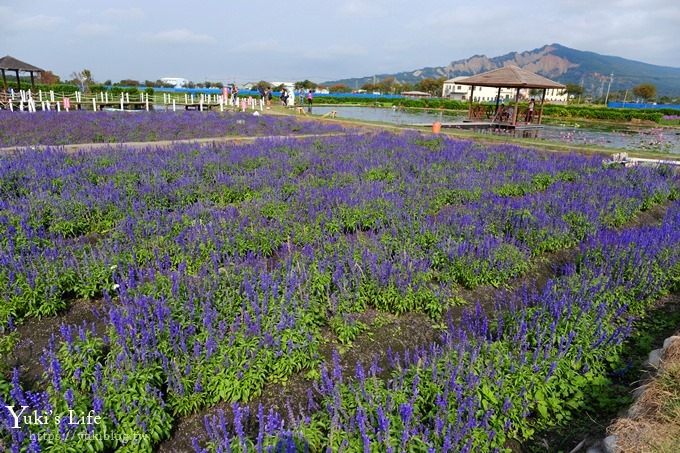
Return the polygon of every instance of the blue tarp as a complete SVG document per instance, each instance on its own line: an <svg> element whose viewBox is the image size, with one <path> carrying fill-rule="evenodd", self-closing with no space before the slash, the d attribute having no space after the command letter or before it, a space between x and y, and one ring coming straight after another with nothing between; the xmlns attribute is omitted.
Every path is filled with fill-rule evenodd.
<svg viewBox="0 0 680 453"><path fill-rule="evenodd" d="M646 109L676 109L680 110L680 105L676 104L667 104L645 103L634 103L612 102L608 102L607 106L610 108L623 108Z"/></svg>
<svg viewBox="0 0 680 453"><path fill-rule="evenodd" d="M321 97L328 96L341 98L386 99L397 99L404 98L404 96L398 95L377 94L367 93L335 93L327 94L314 92L314 97ZM159 92L198 94L202 93L207 94L222 94L222 88L180 88L158 87L153 87L154 91ZM239 89L239 95L249 96L259 96L259 92L256 90L249 90ZM281 92L274 91L272 96L278 97ZM147 87L143 85L134 88L137 88L142 91ZM298 95L299 91L295 90L295 94ZM123 88L133 88L131 87L120 87ZM106 87L109 89L112 87Z"/></svg>

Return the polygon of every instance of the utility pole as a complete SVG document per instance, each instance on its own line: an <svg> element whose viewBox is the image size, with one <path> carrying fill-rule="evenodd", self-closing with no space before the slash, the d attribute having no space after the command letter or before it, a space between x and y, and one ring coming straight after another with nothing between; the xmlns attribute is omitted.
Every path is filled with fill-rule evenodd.
<svg viewBox="0 0 680 453"><path fill-rule="evenodd" d="M610 89L613 79L613 73L611 73L606 96L605 99L605 106L609 105L608 104L608 99L610 91Z"/></svg>

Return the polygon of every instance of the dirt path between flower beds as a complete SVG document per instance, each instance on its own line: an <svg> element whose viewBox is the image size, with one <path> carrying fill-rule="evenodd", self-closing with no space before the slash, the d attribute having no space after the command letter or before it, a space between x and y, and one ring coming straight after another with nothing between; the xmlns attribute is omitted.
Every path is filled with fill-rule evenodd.
<svg viewBox="0 0 680 453"><path fill-rule="evenodd" d="M440 332L426 315L418 313L407 313L400 316L369 309L360 314L359 320L370 326L370 330L359 335L350 348L340 344L330 332L323 332L324 341L320 348L321 357L328 364L332 363L333 350L340 351L340 363L346 376L353 376L357 363L368 369L377 357L381 377L388 378L390 371L386 351L390 349L395 354L429 345L439 341ZM14 350L8 359L9 365L20 368L22 380L28 387L38 386L43 374L39 360L53 335L59 342L61 324L80 327L84 324L96 327L98 336L104 334L107 324L106 306L102 299L92 300L75 300L69 306L68 310L56 316L39 319L29 318L16 328L18 339ZM500 290L489 285L470 290L460 289L460 295L469 303L464 306L451 308L450 315L455 320L459 319L465 307L477 302L487 311L492 311L500 291L513 292L523 287L541 290L549 279L558 275L563 266L573 261L578 249L573 248L538 257L527 275L508 282ZM299 373L292 376L286 384L266 384L261 396L248 403L252 414L256 414L258 405L273 409L287 418L287 403L296 413L299 407L306 408L309 390L313 388L313 382ZM192 438L206 439L207 434L203 425L204 416L216 416L222 409L229 420L231 412L231 404L223 402L188 416L177 419L173 436L159 446L159 452L192 452ZM668 207L666 203L637 214L624 228L631 228L660 222ZM250 420L251 429L256 429L256 420Z"/></svg>
<svg viewBox="0 0 680 453"><path fill-rule="evenodd" d="M353 375L357 363L368 368L375 356L383 370L382 377L387 377L389 370L386 353L388 348L397 353L429 345L438 341L439 332L427 316L415 312L399 316L367 310L358 319L371 326L368 332L361 334L349 349L344 348L330 333L326 333L320 352L324 360L329 364L334 350L346 349L341 355L340 362L347 375ZM53 335L58 339L61 324L80 326L84 323L96 326L99 335L103 334L106 327L106 315L103 301L87 301L79 300L71 303L68 310L58 316L40 319L29 319L17 328L18 339L14 352L8 359L9 364L20 368L23 382L31 386L38 384L42 373L39 359ZM213 144L222 143L251 143L258 140L299 139L330 137L367 133L388 129L405 131L407 129L374 125L359 125L351 123L357 130L322 134L310 134L275 136L243 137L230 136L184 140L144 142L110 143L96 143L39 147L64 149L68 152L86 151L126 146L135 148L160 147L183 143ZM307 391L313 383L299 374L291 377L286 385L267 385L260 396L249 404L254 415L258 404L285 414L287 400L295 412L299 406L305 407L307 402ZM557 275L562 266L573 261L578 249L574 248L538 257L528 274L506 283L503 287L504 291L512 292L524 287L541 290L549 279ZM181 452L192 451L191 437L205 438L204 417L214 415L220 410L230 413L230 403L221 403L190 416L177 419L174 435L159 446L162 452ZM498 288L484 286L471 290L460 289L460 295L469 302L478 302L486 311L492 311L499 292ZM650 210L638 214L625 228L629 228L659 222L666 210L666 206L656 206ZM465 307L453 307L449 314L455 319L459 319ZM10 153L34 147L23 147L0 148L0 153Z"/></svg>
<svg viewBox="0 0 680 453"><path fill-rule="evenodd" d="M439 341L440 333L427 316L419 313L409 313L399 316L368 309L360 317L361 322L371 325L380 316L380 325L360 334L349 349L339 355L344 375L350 380L358 363L367 370L376 357L381 370L380 377L388 379L390 371L386 352L389 348L392 352L402 354L407 350L412 351ZM478 303L488 312L492 311L500 291L511 293L525 287L529 289L541 290L551 278L558 276L565 265L573 262L578 252L578 246L539 257L527 275L508 282L500 289L488 285L469 290L462 289L460 294L468 303L463 306L451 308L449 312L452 320L459 321L465 307L470 308L473 303ZM261 396L248 403L250 414L245 423L248 430L257 433L256 415L259 403L265 408L265 413L272 409L280 414L284 419L288 419L288 407L294 411L307 408L308 393L313 387L313 382L299 373L292 376L286 384L266 385ZM218 417L219 412L223 411L227 421L232 419L231 403L222 402L191 415L177 419L172 437L161 443L158 449L159 453L181 453L193 451L192 439L197 438L199 442L207 440L207 432L204 425L205 418ZM640 213L625 225L625 229L658 223L662 220L668 208L668 204L663 204ZM328 343L322 345L320 352L325 362L331 367L333 350L344 350L343 346L330 336L326 336Z"/></svg>
<svg viewBox="0 0 680 453"><path fill-rule="evenodd" d="M40 362L43 354L54 337L54 341L59 345L61 336L60 330L62 325L76 327L75 335L77 335L77 328L84 326L87 330L96 332L98 336L104 335L108 324L107 308L104 299L88 300L80 299L71 302L67 310L55 316L40 318L29 318L25 320L16 328L17 338L13 351L8 355L6 364L13 368L18 368L20 372L20 381L28 388L34 388L39 387L42 378L43 368Z"/></svg>
<svg viewBox="0 0 680 453"><path fill-rule="evenodd" d="M123 147L138 149L153 147L165 147L178 144L199 144L244 143L250 143L259 140L301 139L312 138L320 138L350 135L354 135L358 132L335 132L333 133L266 136L251 136L247 137L231 136L175 140L166 140L139 142L103 143L90 143L63 145L51 145L17 146L0 148L0 155L5 154L9 154L28 149L62 149L68 153L72 153L80 151L93 151L110 148Z"/></svg>

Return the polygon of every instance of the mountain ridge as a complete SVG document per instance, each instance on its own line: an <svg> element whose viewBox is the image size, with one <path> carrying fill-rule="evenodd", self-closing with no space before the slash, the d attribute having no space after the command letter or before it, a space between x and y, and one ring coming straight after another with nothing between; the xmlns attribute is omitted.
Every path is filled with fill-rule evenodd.
<svg viewBox="0 0 680 453"><path fill-rule="evenodd" d="M453 78L459 76L469 76L508 65L515 65L553 80L566 84L578 84L583 86L585 93L600 97L611 80L611 91L632 90L633 87L643 83L650 83L656 86L658 96L680 97L680 68L654 65L634 60L570 48L554 42L532 50L512 52L496 57L476 54L468 58L453 61L444 66L435 66L388 74L378 74L369 76L328 81L324 85L344 84L353 88L372 82L374 78L381 80L393 76L399 83L415 83L426 78Z"/></svg>

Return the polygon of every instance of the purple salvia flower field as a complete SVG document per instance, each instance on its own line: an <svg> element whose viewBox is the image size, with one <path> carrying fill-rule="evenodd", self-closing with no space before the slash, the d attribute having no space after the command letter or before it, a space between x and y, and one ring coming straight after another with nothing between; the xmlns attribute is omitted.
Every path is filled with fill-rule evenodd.
<svg viewBox="0 0 680 453"><path fill-rule="evenodd" d="M323 125L310 121L297 121L291 117L254 116L250 114L234 112L180 112L173 114L166 112L120 114L109 112L73 111L64 116L58 112L42 111L20 119L12 112L0 109L0 147L47 145L63 145L87 143L114 143L182 140L231 136L251 137L256 136L281 136L337 132L343 129L338 125Z"/></svg>
<svg viewBox="0 0 680 453"><path fill-rule="evenodd" d="M583 388L605 372L604 361L631 333L632 325L662 293L676 289L680 271L680 179L666 168L604 168L598 158L565 153L553 154L511 145L482 146L473 142L415 133L358 133L326 123L299 122L292 119L204 114L64 115L73 125L58 124L47 112L40 128L0 132L2 146L155 140L242 135L320 134L316 137L261 138L252 142L126 146L68 152L56 146L15 150L0 156L0 326L4 335L22 331L22 324L67 313L86 301L100 301L96 324L64 325L42 352L42 379L29 379L22 368L5 365L1 405L50 412L50 423L11 428L12 414L3 413L0 443L15 451L155 451L184 417L207 412L205 434L187 444L196 451L503 451L509 439L525 439L576 414ZM387 343L376 357L348 363L354 344L380 327L378 319L402 319L417 314L437 326L435 341L393 351ZM511 283L528 276L550 253L571 250L574 256L540 287L513 287ZM309 383L296 401L280 401L276 408L262 404L267 390L299 378ZM70 412L101 414L98 424L57 424L53 416ZM659 223L630 227L640 212L660 209ZM468 298L479 288L499 288L493 305Z"/></svg>

